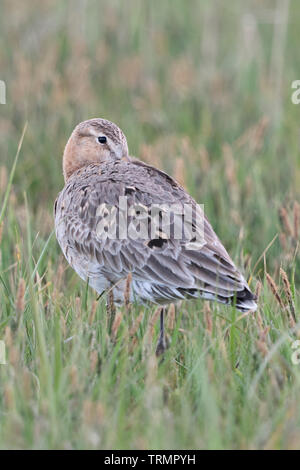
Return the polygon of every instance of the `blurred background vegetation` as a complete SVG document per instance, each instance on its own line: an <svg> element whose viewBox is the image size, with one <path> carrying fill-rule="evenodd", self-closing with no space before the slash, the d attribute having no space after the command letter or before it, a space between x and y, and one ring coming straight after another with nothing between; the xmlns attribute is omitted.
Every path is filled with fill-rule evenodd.
<svg viewBox="0 0 300 470"><path fill-rule="evenodd" d="M26 190L32 210L49 212L56 195L62 186L61 157L67 139L76 123L91 117L102 116L117 122L127 135L131 153L167 170L184 182L197 200L205 205L215 227L230 249L236 245L236 237L241 227L245 228L248 250L257 258L278 230L278 207L292 203L300 186L299 153L299 108L291 103L291 84L300 74L297 47L299 12L298 3L285 1L211 2L192 0L184 7L181 0L144 2L138 1L47 1L41 2L2 1L0 47L1 79L7 83L7 105L1 107L1 163L10 168L24 123L28 119L29 125L17 171L15 189L19 198ZM53 223L46 217L49 228Z"/></svg>
<svg viewBox="0 0 300 470"><path fill-rule="evenodd" d="M28 123L9 199L9 208L2 229L2 249L3 302L0 307L0 326L3 330L8 327L20 286L20 278L28 280L29 230L36 260L53 228L52 207L57 194L63 186L61 159L65 143L77 122L94 117L104 117L117 123L127 136L131 154L167 171L177 178L205 208L206 214L235 261L250 275L253 289L257 280L264 282L264 271L269 270L278 284L281 267L299 283L299 218L300 174L299 142L300 106L291 103L292 81L300 79L299 42L300 7L298 0L199 1L167 0L160 1L120 0L25 1L0 0L0 79L5 81L7 89L7 105L0 105L0 196L4 195L24 123ZM67 303L74 293L81 295L84 289L69 270L66 278L53 278L63 260L53 236L47 248L47 255L40 267L45 289L54 282L56 291L65 292L64 308L76 311L76 306ZM202 437L199 446L234 446L231 433L225 442L211 430L209 443ZM250 442L255 425L244 431L238 446L261 446L261 440ZM188 446L185 433L169 439L161 437L166 446ZM142 443L133 437L130 445L144 447L161 444L150 436ZM20 446L51 446L32 437L20 441ZM114 440L111 435L104 446L129 445L124 436ZM22 358L29 368L35 357L32 351ZM49 290L47 300L41 300L42 307L48 309L53 290ZM32 296L28 301L27 320L31 314ZM264 259L261 255L277 234ZM212 412L217 424L220 408ZM21 336L20 342L26 351L26 338ZM175 402L179 391L175 385ZM81 445L89 446L82 437ZM51 345L51 330L47 333ZM261 425L266 415L261 414ZM28 328L29 336L35 334ZM239 430L237 422L231 423Z"/></svg>

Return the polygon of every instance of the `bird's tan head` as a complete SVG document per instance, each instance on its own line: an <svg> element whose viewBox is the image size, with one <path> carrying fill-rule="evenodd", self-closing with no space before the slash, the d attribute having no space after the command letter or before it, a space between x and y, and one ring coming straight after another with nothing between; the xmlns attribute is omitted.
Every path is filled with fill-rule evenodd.
<svg viewBox="0 0 300 470"><path fill-rule="evenodd" d="M107 120L99 118L95 118L82 122L76 126L71 135L64 150L63 161L63 170L65 182L76 170L92 163L102 163L108 161L113 161L121 159L128 159L128 147L125 135L117 125Z"/></svg>

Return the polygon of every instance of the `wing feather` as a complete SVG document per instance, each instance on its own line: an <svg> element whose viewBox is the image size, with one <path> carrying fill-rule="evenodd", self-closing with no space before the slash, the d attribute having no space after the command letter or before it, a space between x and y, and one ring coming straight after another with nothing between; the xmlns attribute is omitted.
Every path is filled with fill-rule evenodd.
<svg viewBox="0 0 300 470"><path fill-rule="evenodd" d="M96 278L102 276L111 284L127 277L128 273L132 273L133 284L140 293L140 297L147 296L153 301L168 301L181 298L185 295L209 297L213 296L223 302L227 302L237 294L242 304L242 298L251 303L253 297L244 278L237 269L204 215L204 244L201 249L188 249L193 240L186 238L178 240L173 237L160 239L159 243L148 239L144 240L99 238L97 231L98 224L104 222L105 214L98 210L102 203L119 209L119 197L126 195L129 208L139 203L150 211L152 204L190 204L199 212L203 211L178 183L166 174L141 162L135 161L102 165L100 173L98 165L91 165L73 175L57 199L55 214L57 238L68 260L82 278L87 271ZM174 229L174 218L170 217L170 234ZM94 269L87 269L91 265Z"/></svg>

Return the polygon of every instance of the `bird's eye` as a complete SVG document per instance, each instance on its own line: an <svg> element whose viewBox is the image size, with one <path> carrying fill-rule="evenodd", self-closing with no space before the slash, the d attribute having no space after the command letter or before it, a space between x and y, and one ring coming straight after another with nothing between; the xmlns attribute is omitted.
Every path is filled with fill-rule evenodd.
<svg viewBox="0 0 300 470"><path fill-rule="evenodd" d="M104 136L99 136L98 138L98 142L102 144L105 144L107 142L107 138Z"/></svg>

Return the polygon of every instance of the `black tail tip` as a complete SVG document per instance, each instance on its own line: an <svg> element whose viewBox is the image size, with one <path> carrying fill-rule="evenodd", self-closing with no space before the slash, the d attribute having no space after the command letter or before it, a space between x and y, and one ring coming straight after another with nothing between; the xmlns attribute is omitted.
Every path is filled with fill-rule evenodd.
<svg viewBox="0 0 300 470"><path fill-rule="evenodd" d="M238 292L235 299L233 299L233 304L242 312L252 311L256 311L257 307L257 302L256 304L257 297L250 291L248 287L245 287L243 291Z"/></svg>

